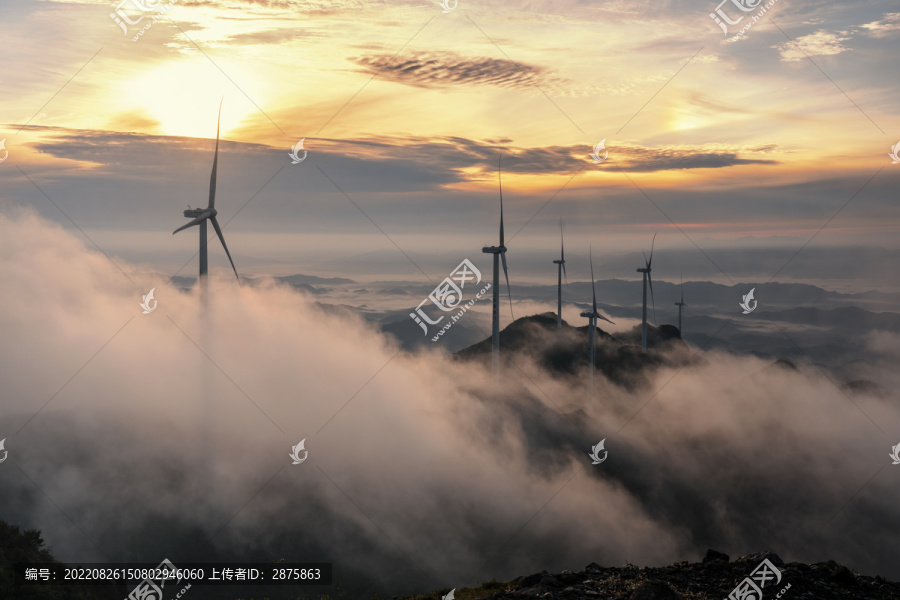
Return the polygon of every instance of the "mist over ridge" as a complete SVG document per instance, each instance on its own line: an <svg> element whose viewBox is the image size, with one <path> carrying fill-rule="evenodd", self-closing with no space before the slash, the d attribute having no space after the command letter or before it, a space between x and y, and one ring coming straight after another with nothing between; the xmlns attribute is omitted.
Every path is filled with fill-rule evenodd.
<svg viewBox="0 0 900 600"><path fill-rule="evenodd" d="M155 273L118 262L118 267L69 233L26 212L1 215L3 330L16 343L3 345L4 400L0 421L11 459L0 470L4 520L40 529L57 557L65 561L251 560L268 563L276 559L334 561L336 576L354 589L392 593L466 584L546 569L580 568L585 564L664 564L700 556L707 546L738 555L764 547L775 549L787 560L837 560L865 572L900 578L892 551L900 510L893 500L900 489L888 470L878 471L900 427L895 361L900 354L900 336L885 331L869 337L868 343L885 361L858 367L890 393L849 395L811 362L784 369L765 359L714 350L686 365L667 362L643 372L641 384L629 389L597 375L595 399L588 399L583 369L573 377L555 376L535 362L534 348L511 352L504 388L492 388L488 364L455 360L438 349L409 354L362 317L320 309L321 298L272 280L238 288L232 280L212 278L209 311L200 312L196 291L185 293ZM302 465L290 465L289 448L305 437L311 458ZM140 314L139 296L153 286L160 306L150 315ZM604 437L610 458L597 468L586 453Z"/></svg>

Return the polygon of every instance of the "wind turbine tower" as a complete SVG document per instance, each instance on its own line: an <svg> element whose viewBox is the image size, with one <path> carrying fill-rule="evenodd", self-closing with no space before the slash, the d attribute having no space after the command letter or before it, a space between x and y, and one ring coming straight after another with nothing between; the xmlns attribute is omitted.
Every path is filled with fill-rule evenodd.
<svg viewBox="0 0 900 600"><path fill-rule="evenodd" d="M687 305L684 303L683 286L683 279L681 285L681 300L673 304L679 307L678 320L678 326L679 332L683 340L682 322L683 308Z"/></svg>
<svg viewBox="0 0 900 600"><path fill-rule="evenodd" d="M561 314L562 306L561 293L563 277L565 273L565 265L564 252L563 229L562 219L560 219L561 251L561 256L559 260L554 260L553 263L558 265L558 313L557 315L558 327L561 328L562 321ZM566 276L566 284L567 282L567 274Z"/></svg>
<svg viewBox="0 0 900 600"><path fill-rule="evenodd" d="M216 219L217 212L215 208L215 200L217 173L217 165L219 138L219 127L221 115L221 101L217 126L217 134L214 159L211 174L208 205L206 208L190 209L184 211L184 216L193 220L175 230L173 234L198 224L200 240L199 259L199 277L198 282L202 287L205 283L208 275L207 230L207 221L211 222L224 248L239 283L241 283L224 239L222 231Z"/></svg>
<svg viewBox="0 0 900 600"><path fill-rule="evenodd" d="M593 376L595 368L595 332L597 319L602 319L608 322L613 323L613 322L598 312L597 307L593 268L592 265L592 250L590 256L592 283L592 311L582 311L580 315L589 319L590 368L589 372L590 382L590 393L592 399L593 397Z"/></svg>
<svg viewBox="0 0 900 600"><path fill-rule="evenodd" d="M493 294L492 317L492 369L494 380L498 382L500 369L499 356L500 339L499 318L499 264L502 260L503 269L507 284L511 314L513 318L507 266L505 255L507 249L505 245L502 197L502 184L500 166L500 159L498 159L498 178L500 193L500 215L499 246L487 246L482 248L483 253L493 254Z"/></svg>
<svg viewBox="0 0 900 600"><path fill-rule="evenodd" d="M651 253L649 259L644 253L645 263L645 267L636 269L643 274L643 294L642 317L642 353L647 353L647 294L648 282L650 288L651 300L653 300L654 313L655 315L655 301L653 298L651 271L652 258L656 235L654 235L651 247Z"/></svg>

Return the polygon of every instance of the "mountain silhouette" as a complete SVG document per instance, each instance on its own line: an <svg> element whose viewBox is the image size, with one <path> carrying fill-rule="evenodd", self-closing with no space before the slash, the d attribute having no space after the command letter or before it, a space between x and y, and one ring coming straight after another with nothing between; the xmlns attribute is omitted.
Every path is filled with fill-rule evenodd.
<svg viewBox="0 0 900 600"><path fill-rule="evenodd" d="M555 313L549 312L516 319L500 332L501 361L516 361L516 356L526 356L555 377L571 377L589 365L589 326L572 327L565 320L559 328ZM653 326L648 324L648 354L642 354L640 346L641 326L637 325L632 330L613 336L597 326L595 368L612 381L630 389L643 381L642 369L670 364L683 364L691 358L677 327L670 325ZM491 359L492 339L488 337L455 353L456 359L479 362L488 365Z"/></svg>

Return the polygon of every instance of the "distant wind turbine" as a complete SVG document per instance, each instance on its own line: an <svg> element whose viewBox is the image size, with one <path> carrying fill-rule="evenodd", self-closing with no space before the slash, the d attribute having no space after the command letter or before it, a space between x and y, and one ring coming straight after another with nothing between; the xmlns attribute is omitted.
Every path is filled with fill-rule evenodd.
<svg viewBox="0 0 900 600"><path fill-rule="evenodd" d="M655 301L653 294L651 272L652 257L656 234L655 233L652 241L650 259L644 253L645 263L645 268L637 268L637 272L643 273L643 297L642 320L642 353L647 353L647 288L649 283L651 298L653 302L654 316L655 321Z"/></svg>
<svg viewBox="0 0 900 600"><path fill-rule="evenodd" d="M500 215L499 246L490 246L481 248L483 253L493 254L493 295L492 318L492 367L494 379L499 380L499 349L500 345L499 324L499 263L502 259L503 269L507 284L511 315L513 317L507 265L505 254L507 250L505 246L502 195L502 184L500 164L502 157L498 161L498 178L500 194Z"/></svg>
<svg viewBox="0 0 900 600"><path fill-rule="evenodd" d="M679 307L678 322L679 336L680 334L683 340L682 322L683 308L687 305L684 303L683 284L683 279L682 277L681 286L681 300L673 304Z"/></svg>
<svg viewBox="0 0 900 600"><path fill-rule="evenodd" d="M184 211L183 216L194 219L187 224L175 230L172 234L199 224L200 247L199 256L199 278L198 282L202 284L204 279L208 274L207 235L207 221L211 222L224 248L239 283L239 278L231 256L224 239L222 231L216 219L217 212L214 206L215 202L219 137L219 126L221 114L221 103L220 101L219 118L217 125L217 134L214 159L211 175L209 193L209 202L206 208L189 209Z"/></svg>
<svg viewBox="0 0 900 600"><path fill-rule="evenodd" d="M564 249L563 232L563 226L562 219L560 219L561 251L561 256L559 260L554 260L553 263L559 265L558 270L558 313L557 317L558 325L561 329L562 319L561 314L562 306L561 293L563 276L566 270L565 267ZM566 276L566 284L567 282L567 274Z"/></svg>
<svg viewBox="0 0 900 600"><path fill-rule="evenodd" d="M597 308L596 295L592 262L592 249L590 253L591 276L592 282L592 309L590 312L586 311L581 312L580 316L589 318L590 369L590 388L591 398L593 398L593 375L595 368L595 331L598 318L613 323L613 322L598 312Z"/></svg>

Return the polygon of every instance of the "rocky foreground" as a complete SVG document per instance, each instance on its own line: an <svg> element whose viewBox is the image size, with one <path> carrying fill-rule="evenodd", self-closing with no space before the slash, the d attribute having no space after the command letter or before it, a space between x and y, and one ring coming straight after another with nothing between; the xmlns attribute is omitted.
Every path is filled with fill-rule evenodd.
<svg viewBox="0 0 900 600"><path fill-rule="evenodd" d="M900 584L878 577L861 576L833 561L811 564L785 563L775 554L766 552L743 557L732 561L724 554L709 549L701 564L684 562L661 568L641 568L631 565L619 568L602 566L592 563L580 572L565 571L555 574L544 572L517 578L503 590L484 597L493 600L531 600L535 598L551 600L725 600L766 559L781 572L781 580L773 578L762 588L762 600L838 599L867 600L900 600ZM754 591L751 595L736 595L730 597L742 600L761 600ZM467 596L462 590L455 595L462 600Z"/></svg>

